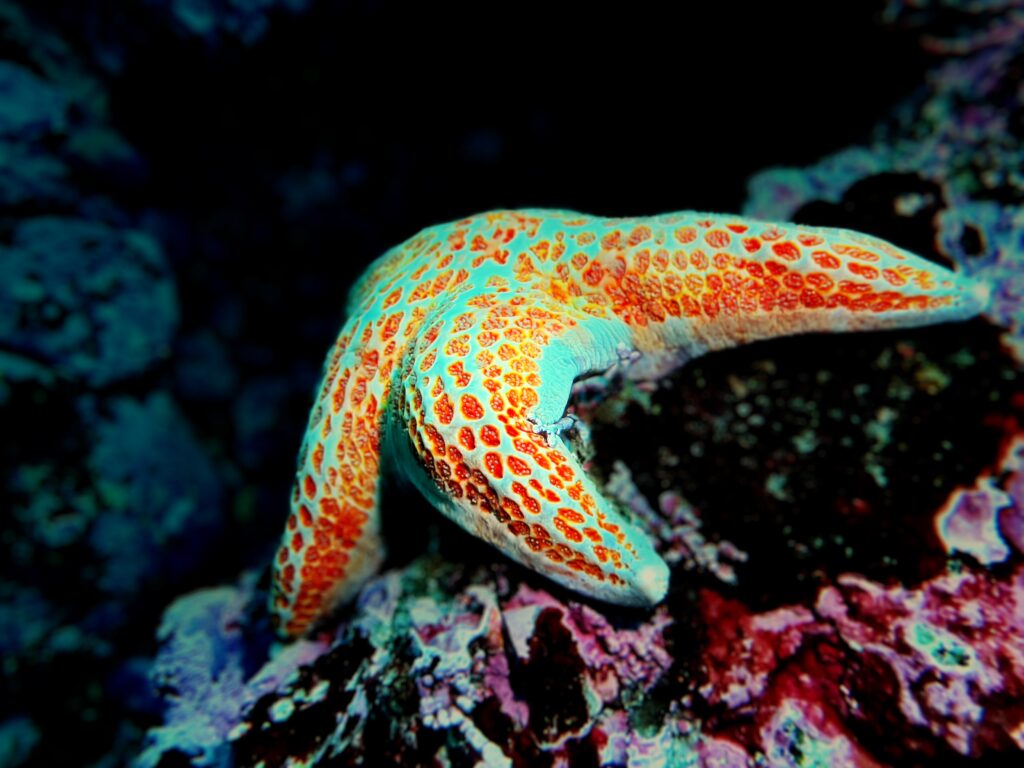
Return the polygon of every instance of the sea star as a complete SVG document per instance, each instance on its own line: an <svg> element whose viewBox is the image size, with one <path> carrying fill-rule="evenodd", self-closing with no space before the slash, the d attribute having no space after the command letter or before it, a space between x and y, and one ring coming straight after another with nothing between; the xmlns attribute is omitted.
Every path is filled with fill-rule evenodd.
<svg viewBox="0 0 1024 768"><path fill-rule="evenodd" d="M441 512L517 561L585 595L623 605L654 605L665 596L670 573L649 539L606 500L561 440L566 405L574 379L624 363L633 377L652 377L706 352L764 338L805 332L883 329L962 319L980 313L987 301L986 287L878 239L850 231L761 222L733 216L686 212L646 218L604 219L563 210L496 211L427 229L381 256L351 290L347 320L330 354L302 448L286 531L274 565L271 608L276 628L286 636L300 635L337 603L351 597L383 561L378 509L382 461L406 475Z"/></svg>

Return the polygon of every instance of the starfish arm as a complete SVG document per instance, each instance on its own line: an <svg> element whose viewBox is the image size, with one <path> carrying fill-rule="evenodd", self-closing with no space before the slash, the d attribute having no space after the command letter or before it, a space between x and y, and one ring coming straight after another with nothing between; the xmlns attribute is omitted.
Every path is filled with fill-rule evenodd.
<svg viewBox="0 0 1024 768"><path fill-rule="evenodd" d="M381 370L380 352L375 347L360 341L373 331L357 315L346 324L330 356L299 455L299 467L291 498L291 511L273 566L270 613L278 631L287 637L302 634L337 603L348 600L379 567L384 553L379 530L378 495L382 414L389 390L387 372Z"/></svg>
<svg viewBox="0 0 1024 768"><path fill-rule="evenodd" d="M988 301L988 287L879 239L848 230L767 223L738 217L687 212L641 220L603 220L601 247L575 259L580 268L576 283L588 287L583 296L600 302L631 328L633 344L645 353L678 354L679 360L758 339L816 331L880 330L964 319L982 312Z"/></svg>
<svg viewBox="0 0 1024 768"><path fill-rule="evenodd" d="M399 460L415 483L446 516L522 564L582 594L622 605L654 605L665 596L669 571L645 534L629 522L606 500L557 434L574 377L615 356L614 333L573 318L573 311L513 290L509 293L479 294L457 301L441 313L419 344L408 352L401 374L401 412L395 424L395 445L403 441L410 449Z"/></svg>

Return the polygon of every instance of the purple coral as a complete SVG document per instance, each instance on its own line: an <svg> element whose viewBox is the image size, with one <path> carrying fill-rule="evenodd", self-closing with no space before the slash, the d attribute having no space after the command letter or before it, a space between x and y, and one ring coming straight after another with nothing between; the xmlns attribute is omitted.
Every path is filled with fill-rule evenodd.
<svg viewBox="0 0 1024 768"><path fill-rule="evenodd" d="M236 587L222 587L198 591L180 598L167 609L157 633L162 645L149 676L166 702L164 723L148 731L145 747L137 762L140 768L160 765L167 752L186 754L194 766L222 765L229 752L229 738L237 738L244 734L243 713L259 699L291 681L300 665L310 663L324 651L323 643L304 641L293 644L270 659L254 674L247 672L248 642L246 635L247 616L253 609L255 577L248 573Z"/></svg>

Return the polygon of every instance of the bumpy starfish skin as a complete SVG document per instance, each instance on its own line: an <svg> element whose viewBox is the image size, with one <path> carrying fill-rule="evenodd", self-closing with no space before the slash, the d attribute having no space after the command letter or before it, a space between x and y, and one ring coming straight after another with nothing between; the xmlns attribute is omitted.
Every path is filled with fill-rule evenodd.
<svg viewBox="0 0 1024 768"><path fill-rule="evenodd" d="M607 502L559 437L571 385L577 377L609 368L630 352L640 352L652 373L707 352L762 338L803 332L892 328L967 318L985 307L984 287L878 239L848 231L765 223L731 216L687 212L647 218L604 219L563 211L497 211L427 229L379 258L352 291L348 319L331 353L302 448L286 533L274 563L272 613L280 633L300 635L335 604L351 596L378 567L383 557L377 509L382 461L408 476L445 515L519 562L583 594L622 605L652 605L664 598L669 572L647 537Z"/></svg>

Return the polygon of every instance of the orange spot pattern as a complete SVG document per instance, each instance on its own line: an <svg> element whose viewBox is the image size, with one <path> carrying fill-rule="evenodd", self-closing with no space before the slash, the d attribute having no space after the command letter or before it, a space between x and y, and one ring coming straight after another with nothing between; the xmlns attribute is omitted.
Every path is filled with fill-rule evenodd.
<svg viewBox="0 0 1024 768"><path fill-rule="evenodd" d="M334 345L300 454L300 467L282 545L274 559L272 613L282 634L301 634L336 601L350 595L380 564L377 499L385 411L398 413L423 471L462 511L458 522L473 531L485 530L508 554L585 592L591 583L606 598L628 582L641 538L598 494L571 454L536 430L534 415L545 407L544 371L567 360L549 356L553 340L570 343L589 322L617 320L624 336L641 349L705 339L711 348L767 335L833 327L835 314L885 317L943 309L956 304L953 275L881 241L850 233L687 213L632 220L599 219L566 212L493 212L425 230L374 263L350 297L351 315Z"/></svg>

